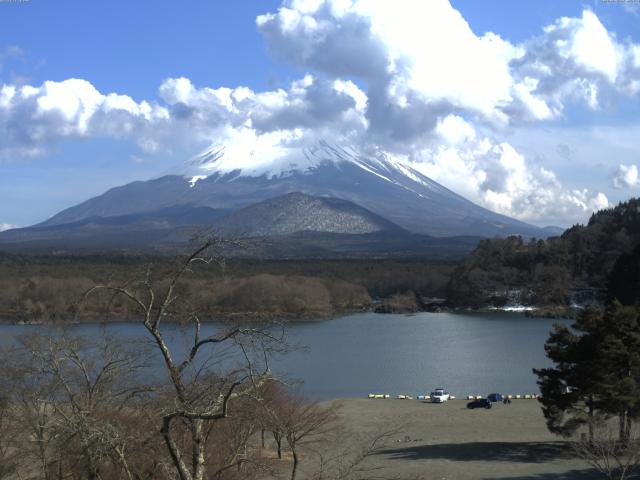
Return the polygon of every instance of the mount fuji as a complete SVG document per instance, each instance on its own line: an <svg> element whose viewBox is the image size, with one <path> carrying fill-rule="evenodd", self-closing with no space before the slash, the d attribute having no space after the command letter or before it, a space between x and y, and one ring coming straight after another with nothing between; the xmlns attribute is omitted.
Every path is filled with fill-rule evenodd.
<svg viewBox="0 0 640 480"><path fill-rule="evenodd" d="M197 226L212 226L218 232L233 231L236 236L280 237L304 232L337 235L369 235L384 231L384 236L481 237L516 235L541 238L549 236L546 230L490 211L473 203L423 175L407 163L381 155L366 156L353 149L320 141L310 146L299 148L270 147L240 142L211 148L170 172L155 179L134 182L108 190L103 194L60 212L41 224L0 233L0 249L12 244L58 246L75 244L89 247L98 245L121 246L181 242L188 236L185 232ZM286 228L282 231L283 217L287 217ZM321 218L323 221L309 222L308 218ZM261 227L255 230L258 219Z"/></svg>

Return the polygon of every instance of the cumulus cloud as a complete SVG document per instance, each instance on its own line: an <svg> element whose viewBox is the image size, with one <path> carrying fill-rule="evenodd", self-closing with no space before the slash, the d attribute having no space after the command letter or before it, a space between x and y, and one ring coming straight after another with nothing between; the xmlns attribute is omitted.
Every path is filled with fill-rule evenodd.
<svg viewBox="0 0 640 480"><path fill-rule="evenodd" d="M638 172L638 169L636 165L628 165L620 164L614 176L613 181L613 186L618 189L625 188L629 188L636 187L640 186L640 180Z"/></svg>
<svg viewBox="0 0 640 480"><path fill-rule="evenodd" d="M145 152L151 153L181 141L197 145L209 143L230 128L253 128L258 134L291 129L359 130L367 127L363 114L366 96L349 80L318 80L308 74L303 79L293 82L288 90L277 90L257 93L245 87L233 88L196 88L188 78L169 78L160 85L159 93L162 103L136 102L129 96L112 93L106 94L99 92L88 80L70 79L59 82L48 81L39 86L18 86L5 84L0 87L0 157L22 156L27 157L41 155L63 138L104 136L134 139Z"/></svg>
<svg viewBox="0 0 640 480"><path fill-rule="evenodd" d="M616 96L636 94L640 89L640 63L636 62L634 55L639 46L629 42L623 43L618 41L615 35L607 31L596 15L591 10L584 10L581 17L577 18L562 17L553 24L546 26L543 34L524 43L525 54L512 62L511 66L514 77L520 84L528 82L534 87L531 92L533 101L538 103L541 114L536 115L530 105L528 109L534 118L543 119L561 115L568 101L581 103L592 109L598 109ZM521 96L521 101L526 104L526 98Z"/></svg>
<svg viewBox="0 0 640 480"><path fill-rule="evenodd" d="M561 115L567 101L579 101L595 109L611 94L634 94L640 89L637 55L639 46L620 42L607 31L593 11L585 10L579 18L564 17L545 27L542 34L519 45L515 45L490 32L478 37L462 16L445 0L414 2L407 0L392 3L361 0L326 0L313 2L292 0L273 13L258 17L257 24L272 52L298 66L330 76L360 77L367 85L369 100L368 118L379 133L386 132L393 138L424 134L424 130L435 126L439 117L464 110L495 126L502 126L523 121L552 119Z"/></svg>
<svg viewBox="0 0 640 480"><path fill-rule="evenodd" d="M42 154L53 144L65 137L120 136L136 135L140 144L144 145L146 141L145 132L149 132L155 123L169 119L166 108L144 102L138 103L126 95L111 94L105 95L96 90L90 82L80 79L69 79L61 82L46 81L40 87L5 85L0 86L0 156L34 156Z"/></svg>
<svg viewBox="0 0 640 480"><path fill-rule="evenodd" d="M436 126L438 119L458 109L464 109L499 122L505 121L499 105L511 102L512 79L509 70L509 61L523 54L521 50L491 33L478 38L463 17L444 0L429 2L414 2L407 0L397 2L337 1L291 1L276 12L257 17L257 25L274 54L298 66L332 77L358 77L367 85L368 103L367 117L375 134L400 143L431 130Z"/></svg>
<svg viewBox="0 0 640 480"><path fill-rule="evenodd" d="M581 218L585 214L610 205L605 194L584 189L580 190L570 190L565 188L552 172L542 167L533 167L527 164L525 157L507 142L497 142L487 137L481 137L475 132L463 142L441 144L433 150L422 152L421 158L415 158L413 162L414 168L468 198L497 212L527 221L538 222L543 220L547 223L566 224L568 218Z"/></svg>

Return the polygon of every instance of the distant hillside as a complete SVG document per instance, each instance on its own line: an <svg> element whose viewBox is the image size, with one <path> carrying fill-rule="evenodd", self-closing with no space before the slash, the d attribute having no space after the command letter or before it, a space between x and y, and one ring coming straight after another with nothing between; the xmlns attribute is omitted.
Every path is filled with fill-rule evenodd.
<svg viewBox="0 0 640 480"><path fill-rule="evenodd" d="M560 236L542 240L523 241L520 237L499 238L482 240L474 251L454 273L449 284L449 298L454 304L467 306L500 305L508 302L541 305L565 305L575 301L587 300L589 296L603 298L610 274L621 255L631 253L640 243L640 199L635 198L608 209L594 213L586 225L577 225L567 230Z"/></svg>
<svg viewBox="0 0 640 480"><path fill-rule="evenodd" d="M267 237L287 235L303 232L317 232L343 234L367 234L384 231L400 233L403 229L389 221L351 202L342 199L317 197L295 192L260 202L232 213L212 223L212 228L223 236L232 238L253 237Z"/></svg>
<svg viewBox="0 0 640 480"><path fill-rule="evenodd" d="M294 192L259 202L236 211L186 205L165 208L151 212L104 217L91 217L64 224L44 224L0 233L0 251L14 252L72 254L92 254L109 252L171 254L187 249L192 239L213 233L229 239L243 239L242 246L228 245L223 254L232 257L297 259L312 258L405 258L458 259L469 253L477 244L481 237L463 236L439 238L409 232L380 216L352 202L336 198L318 197Z"/></svg>

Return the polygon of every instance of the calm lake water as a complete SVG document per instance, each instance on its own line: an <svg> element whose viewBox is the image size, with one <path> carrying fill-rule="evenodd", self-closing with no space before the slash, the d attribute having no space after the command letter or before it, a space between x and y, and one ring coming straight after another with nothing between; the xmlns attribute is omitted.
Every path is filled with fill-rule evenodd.
<svg viewBox="0 0 640 480"><path fill-rule="evenodd" d="M538 392L532 368L548 366L543 346L555 320L528 318L518 313L495 312L479 314L420 313L413 315L387 315L364 313L320 322L296 324L289 327L287 335L292 342L307 347L272 360L272 368L275 372L304 381L302 389L310 396L320 399L364 396L370 393L378 393L419 395L441 386L460 397L470 394L486 394L493 392L520 394ZM141 324L119 323L105 326L96 324L72 326L69 331L77 335L92 333L103 329L111 335L125 339L147 339ZM20 333L38 331L54 332L52 327L0 325L0 343L7 342ZM188 344L186 333L176 325L164 325L174 349L184 350ZM208 324L204 330L212 332L217 326Z"/></svg>

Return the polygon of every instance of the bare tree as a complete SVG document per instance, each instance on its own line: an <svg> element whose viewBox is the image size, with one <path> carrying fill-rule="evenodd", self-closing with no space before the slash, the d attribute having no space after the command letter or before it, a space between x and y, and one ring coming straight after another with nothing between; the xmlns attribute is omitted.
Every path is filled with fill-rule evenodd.
<svg viewBox="0 0 640 480"><path fill-rule="evenodd" d="M395 427L387 429L383 428L362 438L343 438L344 434L340 432L341 438L340 445L351 444L352 448L344 448L334 455L327 456L322 452L318 452L319 464L315 473L311 476L312 480L381 480L391 478L383 474L386 467L378 465L367 465L366 460L382 452L390 444L392 437L398 434L401 430Z"/></svg>
<svg viewBox="0 0 640 480"><path fill-rule="evenodd" d="M218 239L211 239L189 255L166 282L153 282L150 266L144 279L124 285L98 285L88 291L87 295L100 290L108 290L113 294L113 298L124 297L137 306L142 318L142 324L162 357L163 364L169 380L168 390L164 392L160 431L172 463L180 480L202 480L208 476L207 450L206 445L210 424L228 418L232 410L232 403L247 397L259 398L259 388L270 376L267 359L269 350L283 347L283 339L274 335L267 329L260 327L231 326L206 336L202 335L201 322L196 312L182 306L178 308L180 281L197 265L224 264L220 251L222 244ZM192 337L191 346L184 355L178 355L172 349L163 332L163 321L168 317L176 317L189 326ZM224 348L230 345L234 347L237 357L224 357L230 352Z"/></svg>
<svg viewBox="0 0 640 480"><path fill-rule="evenodd" d="M4 371L10 374L11 394L8 400L11 410L11 419L18 433L14 438L15 447L23 460L22 474L44 479L64 478L75 473L86 479L106 478L105 475L131 480L141 477L138 458L139 449L133 447L138 436L129 435L137 415L133 412L139 395L147 390L135 373L145 366L142 356L105 337L95 338L68 337L64 333L55 337L32 335L22 338L22 345L13 349L10 355L3 355Z"/></svg>
<svg viewBox="0 0 640 480"><path fill-rule="evenodd" d="M14 435L14 431L11 427L8 398L0 395L0 480L3 480L12 475L16 467L16 454L11 441Z"/></svg>
<svg viewBox="0 0 640 480"><path fill-rule="evenodd" d="M257 414L261 430L261 447L265 447L264 435L265 431L270 432L275 442L278 460L282 460L282 448L285 437L284 422L282 418L282 406L286 396L283 383L275 381L268 381L262 386L261 393L262 402L260 403Z"/></svg>
<svg viewBox="0 0 640 480"><path fill-rule="evenodd" d="M339 404L335 402L327 406L322 406L314 402L307 401L302 395L286 391L280 383L270 382L266 385L265 392L266 401L261 405L262 427L271 431L276 443L278 458L282 460L282 441L285 440L291 451L292 461L291 480L295 480L300 462L300 448L321 442L327 438L328 434L335 431L337 427Z"/></svg>
<svg viewBox="0 0 640 480"><path fill-rule="evenodd" d="M630 428L628 441L620 440L616 430L610 427L606 420L598 419L590 429L594 437L590 439L583 435L580 440L574 443L574 452L599 472L603 478L610 480L625 480L634 476L640 469L640 440L634 430Z"/></svg>

